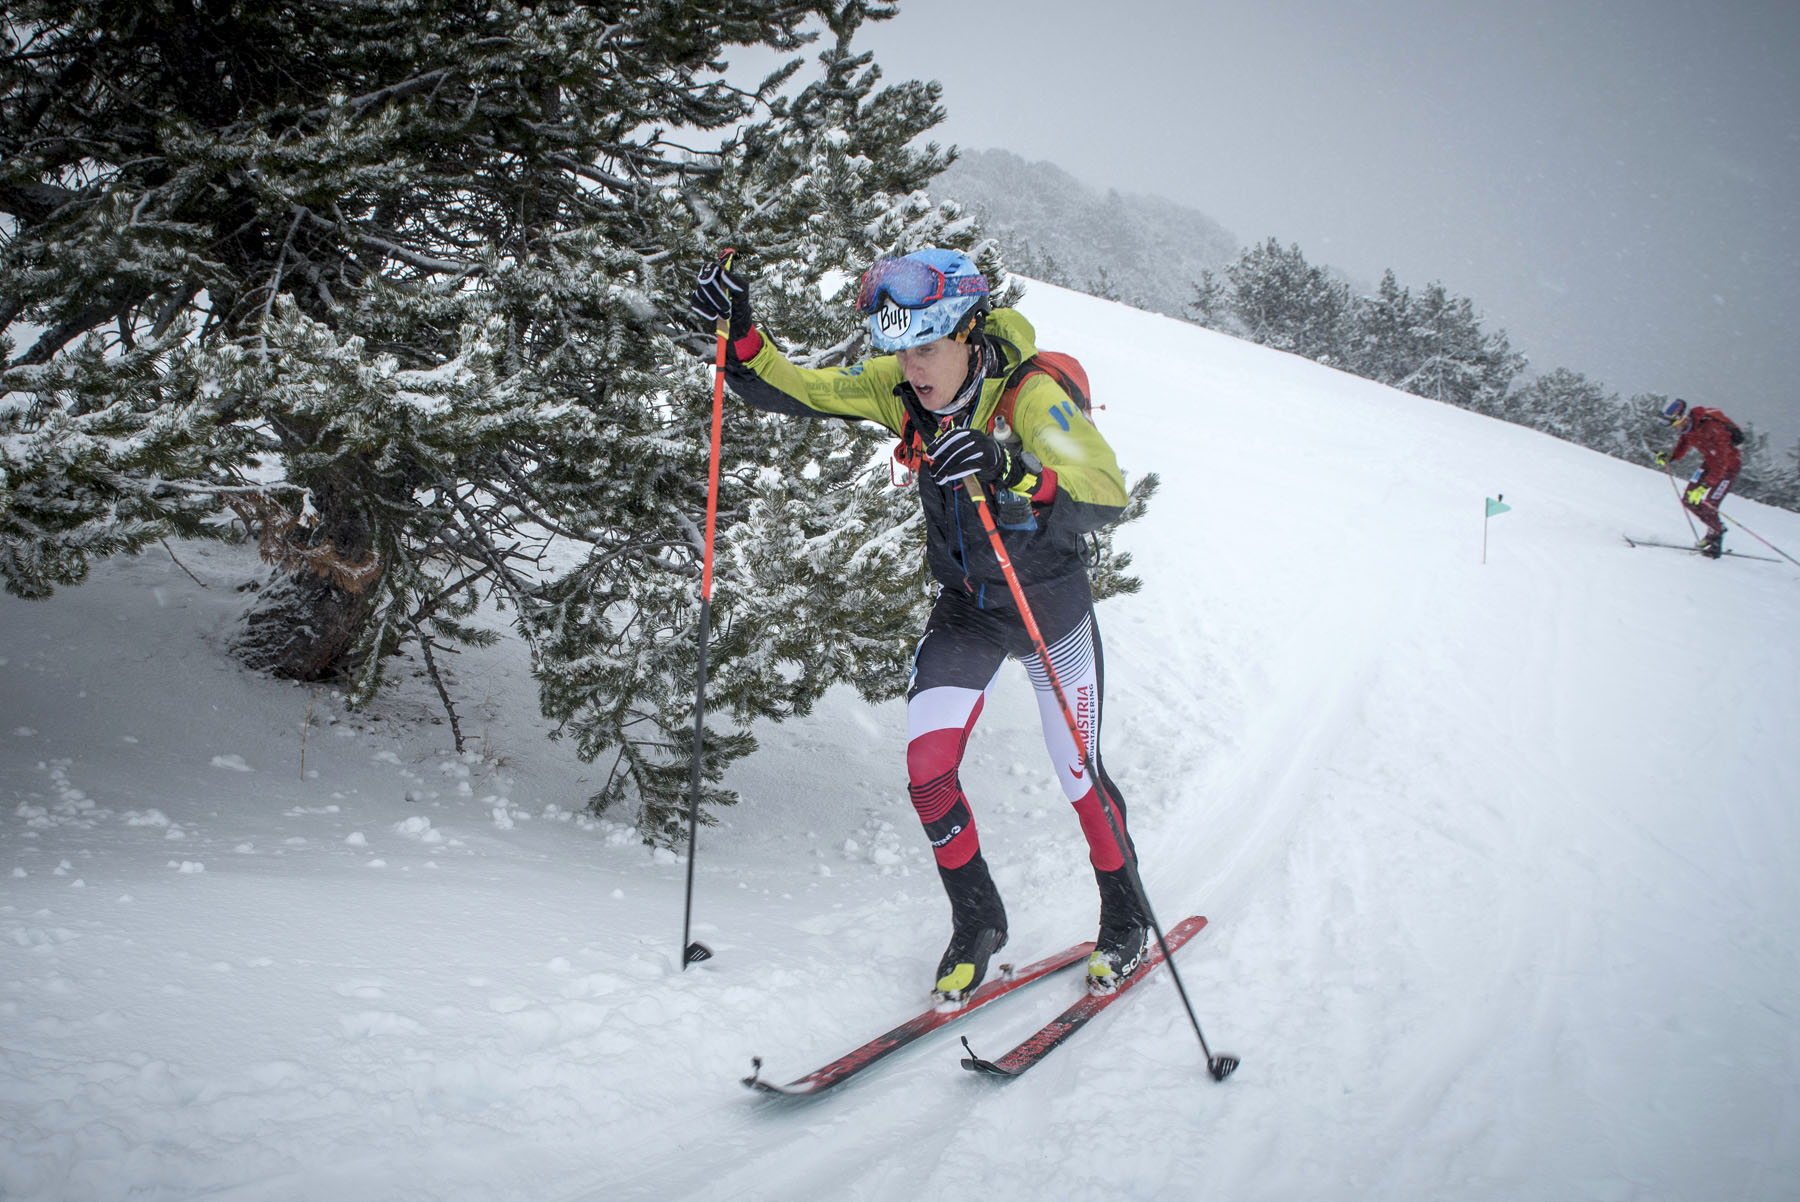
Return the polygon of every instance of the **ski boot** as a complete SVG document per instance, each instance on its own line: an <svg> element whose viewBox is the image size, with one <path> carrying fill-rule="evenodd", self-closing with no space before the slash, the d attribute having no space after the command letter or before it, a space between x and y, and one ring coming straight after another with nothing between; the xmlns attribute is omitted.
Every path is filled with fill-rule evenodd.
<svg viewBox="0 0 1800 1202"><path fill-rule="evenodd" d="M1150 922L1127 875L1129 869L1122 868L1110 872L1095 870L1101 897L1100 927L1095 947L1087 962L1087 986L1094 992L1112 992L1142 965L1148 951Z"/></svg>
<svg viewBox="0 0 1800 1202"><path fill-rule="evenodd" d="M1710 533L1700 541L1699 549L1702 554L1709 558L1718 559L1722 557L1723 551L1722 539L1723 535L1722 531Z"/></svg>
<svg viewBox="0 0 1800 1202"><path fill-rule="evenodd" d="M1003 906L982 855L978 851L970 861L957 869L938 868L952 906L953 934L938 964L932 995L939 1002L954 1003L963 1001L984 981L991 957L1007 943L1007 922Z"/></svg>

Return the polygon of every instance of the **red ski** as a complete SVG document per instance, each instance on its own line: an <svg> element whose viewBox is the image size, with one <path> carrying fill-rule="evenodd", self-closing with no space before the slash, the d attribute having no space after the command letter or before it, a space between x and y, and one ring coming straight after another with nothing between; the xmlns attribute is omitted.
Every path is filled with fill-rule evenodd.
<svg viewBox="0 0 1800 1202"><path fill-rule="evenodd" d="M784 1085L761 1078L762 1058L753 1058L753 1075L743 1079L744 1086L764 1092L789 1096L812 1096L838 1084L908 1044L1020 988L1057 971L1085 961L1094 946L1090 940L1014 971L1010 965L1001 965L997 976L978 987L963 1004L930 1008L897 1027L807 1075Z"/></svg>
<svg viewBox="0 0 1800 1202"><path fill-rule="evenodd" d="M1162 952L1153 939L1144 964L1124 980L1117 990L1103 993L1089 992L1016 1047L997 1060L989 1061L976 1056L965 1037L963 1045L970 1055L960 1060L964 1069L1007 1078L1019 1076L1043 1058L1164 962ZM1165 941L1171 953L1181 947L1208 923L1205 917L1193 915L1166 932ZM1235 1058L1219 1058L1230 1062L1223 1072L1214 1069L1215 1078L1220 1079L1236 1066Z"/></svg>

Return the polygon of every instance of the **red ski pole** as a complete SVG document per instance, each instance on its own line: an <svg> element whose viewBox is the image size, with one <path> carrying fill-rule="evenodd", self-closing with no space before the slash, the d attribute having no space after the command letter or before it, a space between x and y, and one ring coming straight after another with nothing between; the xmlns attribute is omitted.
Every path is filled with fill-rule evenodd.
<svg viewBox="0 0 1800 1202"><path fill-rule="evenodd" d="M1053 665L1049 650L1033 615L989 507L985 489L963 477L963 490L976 510L991 547L999 563L1027 633L1043 667L1064 720L1096 790L1111 833L1121 853L1129 882L1149 919L1158 944L1207 1061L1209 1072L1216 1081L1223 1081L1240 1063L1235 1056L1212 1054L1141 881L1134 852L1124 836L1102 778Z"/></svg>
<svg viewBox="0 0 1800 1202"><path fill-rule="evenodd" d="M1767 547L1800 567L1800 560L1798 560L1746 526L1740 521L1721 511L1720 516L1731 522L1740 529L1749 534Z"/></svg>
<svg viewBox="0 0 1800 1202"><path fill-rule="evenodd" d="M690 782L689 843L681 959L683 972L689 964L712 958L712 951L702 943L690 941L690 935L702 772L707 657L710 632L710 604L714 564L714 550L721 453L724 375L729 324L728 314L716 318L716 346L712 404L707 502L704 531L703 564L698 631L696 698ZM721 258L721 269L728 269L735 250L727 247Z"/></svg>

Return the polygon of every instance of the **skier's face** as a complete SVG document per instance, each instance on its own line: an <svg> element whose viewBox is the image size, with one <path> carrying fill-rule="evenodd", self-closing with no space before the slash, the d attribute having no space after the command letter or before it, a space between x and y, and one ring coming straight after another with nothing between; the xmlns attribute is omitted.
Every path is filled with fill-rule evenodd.
<svg viewBox="0 0 1800 1202"><path fill-rule="evenodd" d="M932 342L904 349L895 354L906 379L926 409L935 413L945 410L953 404L960 389L967 378L970 366L970 347L949 338L943 338Z"/></svg>

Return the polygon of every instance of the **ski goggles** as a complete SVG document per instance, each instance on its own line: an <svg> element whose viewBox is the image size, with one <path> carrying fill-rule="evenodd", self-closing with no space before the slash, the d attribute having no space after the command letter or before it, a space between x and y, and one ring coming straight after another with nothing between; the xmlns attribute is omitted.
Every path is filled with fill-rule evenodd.
<svg viewBox="0 0 1800 1202"><path fill-rule="evenodd" d="M903 309L923 309L945 298L984 294L990 291L988 281L981 275L960 276L952 280L936 268L913 259L897 258L878 262L863 274L857 298L857 311L864 315L874 314L885 298L890 303Z"/></svg>

